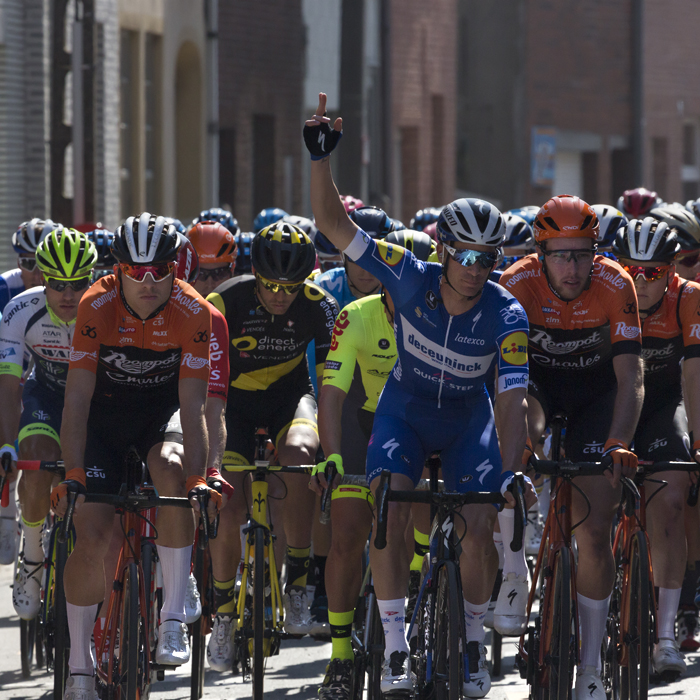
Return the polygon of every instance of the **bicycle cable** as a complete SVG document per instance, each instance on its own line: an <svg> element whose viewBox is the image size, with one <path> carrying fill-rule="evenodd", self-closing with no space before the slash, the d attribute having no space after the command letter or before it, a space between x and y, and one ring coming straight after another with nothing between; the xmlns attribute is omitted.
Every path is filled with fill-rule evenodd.
<svg viewBox="0 0 700 700"><path fill-rule="evenodd" d="M590 500L580 487L571 480L571 484L581 495L584 499L587 507L587 512L585 516L577 523L571 527L572 532L584 522L590 515L592 510Z"/></svg>

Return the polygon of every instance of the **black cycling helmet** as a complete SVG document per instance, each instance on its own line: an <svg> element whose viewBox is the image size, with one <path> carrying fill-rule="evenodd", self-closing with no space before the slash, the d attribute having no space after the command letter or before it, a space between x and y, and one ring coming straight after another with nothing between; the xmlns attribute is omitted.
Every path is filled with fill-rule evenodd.
<svg viewBox="0 0 700 700"><path fill-rule="evenodd" d="M238 252L234 273L236 275L247 274L251 272L251 249L255 234L251 232L241 232L234 236Z"/></svg>
<svg viewBox="0 0 700 700"><path fill-rule="evenodd" d="M427 261L429 257L436 249L435 241L427 234L422 232L409 229L402 229L402 230L389 233L384 240L388 243L394 244L410 250L416 258L423 261Z"/></svg>
<svg viewBox="0 0 700 700"><path fill-rule="evenodd" d="M175 261L180 248L187 240L183 235L178 233L173 225L167 223L165 217L152 215L148 211L136 216L129 217L115 232L112 251L118 261L131 264L155 264Z"/></svg>
<svg viewBox="0 0 700 700"><path fill-rule="evenodd" d="M635 261L671 263L681 249L675 230L662 221L657 220L651 217L646 217L642 219L632 219L627 225L619 229L612 247L612 251L617 257Z"/></svg>
<svg viewBox="0 0 700 700"><path fill-rule="evenodd" d="M411 220L409 225L409 229L417 231L423 231L425 227L437 221L441 212L441 208L430 207L417 211Z"/></svg>
<svg viewBox="0 0 700 700"><path fill-rule="evenodd" d="M102 228L98 228L87 233L87 237L95 246L97 253L97 261L95 265L96 268L107 268L111 269L117 261L112 252L112 246L114 238L114 234L106 229Z"/></svg>
<svg viewBox="0 0 700 700"><path fill-rule="evenodd" d="M671 204L657 207L648 212L650 216L657 220L665 223L670 227L676 229L676 234L683 251L700 249L700 223L694 215L686 209L680 205L676 205Z"/></svg>
<svg viewBox="0 0 700 700"><path fill-rule="evenodd" d="M373 238L383 238L392 231L396 230L394 221L380 208L373 206L363 206L350 212L349 217L355 224Z"/></svg>
<svg viewBox="0 0 700 700"><path fill-rule="evenodd" d="M299 282L305 279L313 270L316 262L316 254L314 246L308 235L300 228L289 223L278 221L257 233L253 241L251 252L251 262L256 273L270 280L286 282Z"/></svg>

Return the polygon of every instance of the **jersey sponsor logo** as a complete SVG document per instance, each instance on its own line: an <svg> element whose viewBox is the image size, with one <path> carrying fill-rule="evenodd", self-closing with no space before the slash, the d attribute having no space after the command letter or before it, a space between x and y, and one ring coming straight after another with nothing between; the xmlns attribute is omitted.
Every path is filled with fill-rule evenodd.
<svg viewBox="0 0 700 700"><path fill-rule="evenodd" d="M183 307L187 309L194 315L199 314L203 309L196 299L187 295L183 289L179 285L174 285L172 294L171 295L171 299L180 303Z"/></svg>
<svg viewBox="0 0 700 700"><path fill-rule="evenodd" d="M474 469L480 474L479 479L479 483L483 486L484 479L489 472L493 470L494 466L490 462L488 458L479 465Z"/></svg>
<svg viewBox="0 0 700 700"><path fill-rule="evenodd" d="M202 369L209 366L209 362L208 358L197 357L190 353L184 353L182 360L181 365L185 365L190 368L196 370Z"/></svg>
<svg viewBox="0 0 700 700"><path fill-rule="evenodd" d="M485 345L485 340L482 338L474 338L466 336L460 335L458 332L455 336L455 342L458 342L468 344L481 345L481 346Z"/></svg>
<svg viewBox="0 0 700 700"><path fill-rule="evenodd" d="M209 340L208 332L206 331L200 331L195 335L194 340L195 343L208 342Z"/></svg>
<svg viewBox="0 0 700 700"><path fill-rule="evenodd" d="M475 332L475 328L477 324L481 318L484 310L480 310L476 315L473 321L472 326L471 332L472 334Z"/></svg>
<svg viewBox="0 0 700 700"><path fill-rule="evenodd" d="M378 341L378 347L381 349L387 349L389 348L391 344L389 340L384 338L383 338Z"/></svg>
<svg viewBox="0 0 700 700"><path fill-rule="evenodd" d="M4 360L12 356L16 356L16 352L14 348L6 348L1 351L0 352L0 360Z"/></svg>
<svg viewBox="0 0 700 700"><path fill-rule="evenodd" d="M50 360L55 360L55 359L67 361L70 359L70 348L66 347L49 346L40 344L33 345L33 350L38 354Z"/></svg>
<svg viewBox="0 0 700 700"><path fill-rule="evenodd" d="M631 302L627 304L623 310L623 313L628 314L635 314L637 311L637 306L632 302Z"/></svg>
<svg viewBox="0 0 700 700"><path fill-rule="evenodd" d="M519 366L523 365L527 363L527 356L528 338L526 333L522 331L517 331L506 336L500 345L501 356L506 363Z"/></svg>
<svg viewBox="0 0 700 700"><path fill-rule="evenodd" d="M384 264L388 270L392 272L397 279L400 279L405 261L405 249L401 247L386 243L382 241L375 241L375 250L372 257Z"/></svg>
<svg viewBox="0 0 700 700"><path fill-rule="evenodd" d="M436 294L435 294L433 290L428 290L425 295L425 302L429 309L434 310L437 308L438 302L438 298Z"/></svg>
<svg viewBox="0 0 700 700"><path fill-rule="evenodd" d="M38 419L38 420L45 421L50 419L51 418L50 414L49 414L42 410L37 410L33 412L32 411L32 416Z"/></svg>
<svg viewBox="0 0 700 700"><path fill-rule="evenodd" d="M153 370L164 370L179 362L179 352L174 352L165 354L163 359L157 360L129 360L126 354L113 351L102 357L104 363L129 374L140 375L149 373Z"/></svg>
<svg viewBox="0 0 700 700"><path fill-rule="evenodd" d="M106 479L106 475L104 469L100 468L94 465L91 469L86 470L85 476L89 478L99 478Z"/></svg>
<svg viewBox="0 0 700 700"><path fill-rule="evenodd" d="M648 451L650 452L660 448L668 445L668 440L665 438L659 438L654 440L649 444Z"/></svg>
<svg viewBox="0 0 700 700"><path fill-rule="evenodd" d="M479 356L465 356L435 343L427 338L416 329L402 315L403 344L408 352L427 364L440 369L449 369L456 375L463 377L478 376L484 374L488 368L495 353Z"/></svg>
<svg viewBox="0 0 700 700"><path fill-rule="evenodd" d="M119 343L120 345L127 344L134 344L135 342L133 338L129 336L119 337Z"/></svg>
<svg viewBox="0 0 700 700"><path fill-rule="evenodd" d="M396 354L389 355L373 354L372 355L373 358L386 359L392 359L396 357Z"/></svg>
<svg viewBox="0 0 700 700"><path fill-rule="evenodd" d="M588 313L588 309L581 309L583 310L575 311L574 310L573 315L576 316L581 315L585 315Z"/></svg>
<svg viewBox="0 0 700 700"><path fill-rule="evenodd" d="M306 297L312 301L318 301L326 298L326 291L317 286L311 283L307 283L304 287L304 293Z"/></svg>
<svg viewBox="0 0 700 700"><path fill-rule="evenodd" d="M641 329L638 326L625 324L624 322L618 322L616 325L615 335L620 335L626 338L630 339L634 339L639 337L641 333Z"/></svg>
<svg viewBox="0 0 700 700"><path fill-rule="evenodd" d="M691 324L691 328L690 337L700 339L700 324Z"/></svg>
<svg viewBox="0 0 700 700"><path fill-rule="evenodd" d="M399 443L393 438L382 445L382 449L387 450L387 456L390 460L394 458L392 457L394 450L399 447Z"/></svg>
<svg viewBox="0 0 700 700"><path fill-rule="evenodd" d="M619 274L612 272L607 269L600 263L594 263L593 270L594 268L594 275L599 279L606 281L615 288L621 290L626 287L626 280Z"/></svg>
<svg viewBox="0 0 700 700"><path fill-rule="evenodd" d="M81 335L88 337L92 339L95 339L97 335L96 331L96 327L90 326L86 324L81 330Z"/></svg>
<svg viewBox="0 0 700 700"><path fill-rule="evenodd" d="M670 357L674 354L674 343L670 343L662 348L642 348L642 359L646 361L661 359L666 359Z"/></svg>
<svg viewBox="0 0 700 700"><path fill-rule="evenodd" d="M132 327L130 328L119 326L118 330L120 334L121 333L135 333L136 329ZM90 336L93 337L95 336Z"/></svg>
<svg viewBox="0 0 700 700"><path fill-rule="evenodd" d="M339 371L342 365L342 362L330 360L326 360L324 367L324 369L326 369L332 371Z"/></svg>
<svg viewBox="0 0 700 700"><path fill-rule="evenodd" d="M594 356L585 358L581 355L577 359L569 360L561 360L533 352L531 352L530 357L539 364L553 368L570 369L584 369L589 368L597 364L602 357L597 352Z"/></svg>
<svg viewBox="0 0 700 700"><path fill-rule="evenodd" d="M432 322L425 312L421 308L417 306L415 309L416 316L435 328L436 324Z"/></svg>
<svg viewBox="0 0 700 700"><path fill-rule="evenodd" d="M159 316L154 319L153 320L153 326L161 326L165 324L165 319L161 316Z"/></svg>
<svg viewBox="0 0 700 700"><path fill-rule="evenodd" d="M71 347L70 356L70 361L75 362L79 361L87 357L93 360L97 360L97 352L88 352L76 351Z"/></svg>
<svg viewBox="0 0 700 700"><path fill-rule="evenodd" d="M241 336L243 337L235 338L231 339L231 345L242 353L244 351L254 350L257 346L257 341L254 337L250 336Z"/></svg>
<svg viewBox="0 0 700 700"><path fill-rule="evenodd" d="M110 301L116 298L117 292L116 286L115 288L103 294L98 297L91 303L91 307L95 309L99 308Z"/></svg>
<svg viewBox="0 0 700 700"><path fill-rule="evenodd" d="M515 388L527 388L529 377L528 373L520 373L516 374L507 374L499 375L498 380L498 392L500 393Z"/></svg>
<svg viewBox="0 0 700 700"><path fill-rule="evenodd" d="M330 348L332 352L338 349L338 337L342 336L344 330L346 329L350 322L347 311L343 310L337 318L334 324Z"/></svg>
<svg viewBox="0 0 700 700"><path fill-rule="evenodd" d="M6 315L3 320L7 324L9 324L12 318L20 311L28 306L29 306L29 302L25 301L21 301L16 303L13 307Z"/></svg>
<svg viewBox="0 0 700 700"><path fill-rule="evenodd" d="M521 306L517 304L513 304L500 310L500 314L506 325L512 325L521 320L527 320L527 316Z"/></svg>
<svg viewBox="0 0 700 700"><path fill-rule="evenodd" d="M550 307L542 306L541 308L542 312L547 313L560 314L560 311Z"/></svg>
<svg viewBox="0 0 700 700"><path fill-rule="evenodd" d="M516 285L519 281L540 276L540 269L535 269L533 270L526 270L522 272L518 273L506 282L506 287L512 287Z"/></svg>
<svg viewBox="0 0 700 700"><path fill-rule="evenodd" d="M154 336L160 337L165 336L167 336L167 331L155 331L151 334Z"/></svg>
<svg viewBox="0 0 700 700"><path fill-rule="evenodd" d="M531 330L530 337L530 343L539 347L544 351L556 355L562 355L569 354L593 347L601 343L604 339L598 330L594 331L585 338L562 342L556 342L552 338L546 331L540 330Z"/></svg>
<svg viewBox="0 0 700 700"><path fill-rule="evenodd" d="M582 452L585 454L604 454L604 444L601 442L593 442L591 443L586 443Z"/></svg>

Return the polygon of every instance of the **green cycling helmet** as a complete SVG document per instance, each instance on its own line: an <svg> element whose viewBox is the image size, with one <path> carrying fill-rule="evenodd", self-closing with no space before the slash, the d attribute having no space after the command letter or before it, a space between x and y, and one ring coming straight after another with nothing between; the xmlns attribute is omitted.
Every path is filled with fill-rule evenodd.
<svg viewBox="0 0 700 700"><path fill-rule="evenodd" d="M36 259L38 268L48 277L65 280L72 280L89 276L97 260L97 252L95 246L88 238L86 234L73 229L62 228L54 230L43 239L36 250Z"/></svg>

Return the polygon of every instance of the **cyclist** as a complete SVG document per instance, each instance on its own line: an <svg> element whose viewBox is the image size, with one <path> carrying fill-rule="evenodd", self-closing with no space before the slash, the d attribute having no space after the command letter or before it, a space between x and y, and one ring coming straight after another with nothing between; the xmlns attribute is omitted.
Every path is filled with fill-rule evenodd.
<svg viewBox="0 0 700 700"><path fill-rule="evenodd" d="M350 302L379 292L381 287L379 280L372 274L363 269L343 254L343 267L334 268L323 273L315 278L315 283L334 297L341 310ZM349 217L356 225L366 231L371 236L381 239L395 229L394 223L382 209L370 206L362 206L350 212Z"/></svg>
<svg viewBox="0 0 700 700"><path fill-rule="evenodd" d="M382 289L382 295L372 295L351 303L340 313L334 328L331 349L327 357L319 400L319 430L324 453L340 459L344 474L362 478L362 482L343 483L332 493L333 505L331 512L332 542L325 569L332 647L331 658L319 696L326 700L343 700L350 697L353 667L353 655L350 634L355 604L360 588L362 554L371 527L373 498L364 479L367 449L378 399L397 358L396 345L393 330L394 307L389 293ZM435 247L429 236L418 232L403 231L389 234L385 240L411 250L418 259L425 262ZM314 477L312 484L317 492L321 492L318 477Z"/></svg>
<svg viewBox="0 0 700 700"><path fill-rule="evenodd" d="M365 206L363 201L350 195L344 195L340 197L345 209L348 214L355 209Z"/></svg>
<svg viewBox="0 0 700 700"><path fill-rule="evenodd" d="M240 233L240 228L237 220L230 211L219 207L215 207L201 211L199 215L193 219L191 227L195 226L197 223L206 222L215 222L224 226L229 232L235 236Z"/></svg>
<svg viewBox="0 0 700 700"><path fill-rule="evenodd" d="M650 213L653 208L661 206L664 202L655 191L651 191L643 187L625 190L618 200L617 207L624 215L630 218L637 218L644 217Z"/></svg>
<svg viewBox="0 0 700 700"><path fill-rule="evenodd" d="M78 304L90 283L90 274L97 258L96 250L85 234L61 228L52 232L41 241L36 252L37 267L43 274L43 287L35 287L20 294L6 305L0 331L0 395L4 408L0 416L0 453L9 452L14 463L17 458L14 446L16 438L22 459L57 460L61 453L59 436L68 363ZM37 615L40 605L40 589L44 566L44 555L42 547L42 527L48 511L52 476L45 472L24 472L18 490L22 508L21 525L24 536L23 558L18 567L13 589L13 605L21 619L30 620ZM23 357L28 353L33 360L32 371L22 389Z"/></svg>
<svg viewBox="0 0 700 700"><path fill-rule="evenodd" d="M700 269L699 263L700 239L700 222L695 215L680 205L672 204L657 207L651 210L649 215L675 229L681 248L680 252L675 262L677 272L682 278L696 281Z"/></svg>
<svg viewBox="0 0 700 700"><path fill-rule="evenodd" d="M111 248L114 237L114 233L102 228L98 228L87 233L88 238L95 246L97 253L97 260L93 269L92 281L95 281L101 277L112 273L117 260L112 253Z"/></svg>
<svg viewBox="0 0 700 700"><path fill-rule="evenodd" d="M459 199L443 209L437 230L445 252L443 265L424 263L400 247L372 239L347 217L334 185L328 157L340 138L341 118L330 128L325 112L326 96L321 92L316 115L305 123L304 138L311 155L311 201L317 224L344 254L381 279L394 302L398 360L379 399L367 456L367 480L374 491L382 468L393 471L392 487L411 490L421 475L426 455L442 449L443 478L449 490L505 490L513 475L507 468L519 468L526 440L527 320L523 309L511 295L486 279L497 262L504 229L502 217L496 208L481 200ZM390 504L386 550L369 547L380 614L385 633L385 658L381 683L382 693L412 692L409 650L405 635L404 604L410 571L404 536L410 511L406 504ZM463 692L467 697L484 697L491 686L485 659L483 620L492 590L498 560L492 537L496 511L492 506L472 506L461 511L467 527L462 540L462 576L465 610L470 681L464 683ZM498 365L498 424L509 428L496 432L493 409L484 385ZM513 531L514 518L499 519L505 540ZM325 486L325 462L318 467L320 485ZM534 501L534 491L529 487L528 502Z"/></svg>
<svg viewBox="0 0 700 700"><path fill-rule="evenodd" d="M532 227L526 220L519 216L511 213L506 213L503 215L505 226L505 235L503 247L503 259L499 267L504 270L521 257L532 252L534 245Z"/></svg>
<svg viewBox="0 0 700 700"><path fill-rule="evenodd" d="M37 246L51 231L62 226L49 220L35 218L21 224L11 238L14 251L18 254L17 267L0 275L0 309L4 309L10 300L26 290L42 284L42 275L36 264L35 254ZM18 535L16 520L18 515L16 504L15 490L16 480L9 484L9 502L7 507L0 507L0 564L12 564L15 560Z"/></svg>
<svg viewBox="0 0 700 700"><path fill-rule="evenodd" d="M119 262L116 275L100 278L83 297L79 306L67 380L61 442L67 477L52 491L52 505L59 516L66 510L66 491L116 493L122 484L125 455L134 445L147 464L153 483L161 495L194 497L200 491L209 492L212 512L220 501L219 493L208 489L204 476L207 453L205 410L209 372L209 343L212 316L206 303L189 285L174 278L177 254L187 240L162 218L146 213L130 218L115 231L113 252ZM102 561L110 543L115 509L104 504L82 503L75 512L76 543L64 570L71 649L65 699L88 698L94 691L94 664L89 642L97 609L105 593ZM156 664L179 665L189 660L189 644L185 616L185 602L194 532L192 515L180 509L160 508L157 515L158 555L162 567L165 593L155 656Z"/></svg>
<svg viewBox="0 0 700 700"><path fill-rule="evenodd" d="M288 216L287 212L277 207L272 207L261 210L254 219L253 226L254 233L256 233Z"/></svg>
<svg viewBox="0 0 700 700"><path fill-rule="evenodd" d="M216 546L211 553L217 580L217 601L232 600L237 566L240 559L240 525L245 521L246 509L242 473L235 474L235 467L253 464L255 429L266 425L276 446L280 465L314 464L318 445L316 403L310 381L306 353L308 343L315 340L318 375L322 372L337 312L335 302L318 287L306 279L315 264L315 250L309 238L301 229L284 222L277 222L256 234L252 248L252 264L256 275L237 277L219 286L207 299L225 316L230 335L229 354L231 377L226 414L227 441L222 465L229 470L225 476L235 487L234 494L222 511ZM281 514L287 541L287 578L284 594L286 632L305 635L310 625L306 589L315 496L308 488L306 480L295 474L284 479L288 497L282 501ZM223 670L230 662L230 648L220 650L209 647L213 668ZM231 624L229 608L224 608L218 625Z"/></svg>
<svg viewBox="0 0 700 700"><path fill-rule="evenodd" d="M424 231L425 227L430 225L436 223L439 217L441 210L435 207L429 207L424 209L418 210L411 220L409 226L409 230Z"/></svg>
<svg viewBox="0 0 700 700"><path fill-rule="evenodd" d="M566 456L573 461L590 461L592 457L612 456L615 469L609 480L595 476L577 480L588 502L575 489L573 521L583 520L576 530L579 557L577 575L578 610L581 627L581 661L576 680L577 696L601 700L606 698L600 678L600 652L614 576L614 562L610 543L612 521L620 497L619 478L621 467L628 476L636 469L637 459L629 450L643 400L640 327L636 296L631 278L616 262L595 254L599 225L593 208L577 197L562 194L545 202L533 225L538 252L522 259L505 271L500 282L523 304L530 322L529 350L532 359L528 392L528 423L531 445L537 445L552 415L563 412L567 417Z"/></svg>
<svg viewBox="0 0 700 700"><path fill-rule="evenodd" d="M602 252L609 252L615 240L618 231L627 225L628 221L627 217L618 209L606 204L591 205L596 214L599 224L599 231L597 241L598 249Z"/></svg>
<svg viewBox="0 0 700 700"><path fill-rule="evenodd" d="M255 234L251 232L241 232L235 236L235 240L237 247L237 256L234 274L237 276L245 274L251 274L252 269L251 262L251 249Z"/></svg>
<svg viewBox="0 0 700 700"><path fill-rule="evenodd" d="M236 264L237 248L234 235L220 223L206 220L193 225L188 232L188 238L192 243L197 255L199 264L199 271L193 284L195 290L205 298L219 285L233 277Z"/></svg>
<svg viewBox="0 0 700 700"><path fill-rule="evenodd" d="M683 279L676 274L673 262L680 249L675 230L663 223L648 217L630 221L628 226L618 232L613 249L621 264L634 280L642 319L645 393L642 412L634 438L635 451L640 459L652 461L690 461L688 420L683 399L683 386L693 422L693 433L700 436L700 412L697 406L700 394L700 341L693 333L700 310L700 285ZM649 494L648 517L655 585L659 587L657 629L659 641L653 652L653 667L658 674L669 672L684 673L686 666L675 639L674 625L679 604L686 563L685 505L690 485L689 475L684 472L667 472L662 475L667 485L655 495Z"/></svg>

